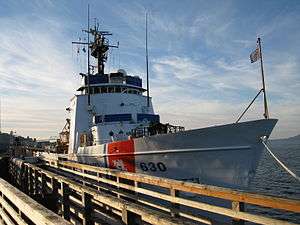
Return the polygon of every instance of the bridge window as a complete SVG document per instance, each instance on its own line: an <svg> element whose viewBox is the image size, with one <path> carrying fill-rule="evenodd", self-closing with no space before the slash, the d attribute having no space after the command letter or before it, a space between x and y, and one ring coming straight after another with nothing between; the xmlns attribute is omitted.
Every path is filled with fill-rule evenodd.
<svg viewBox="0 0 300 225"><path fill-rule="evenodd" d="M143 122L141 121L148 120L150 122L158 122L156 123L160 122L160 120L159 115L149 114L137 114L137 118L138 122Z"/></svg>
<svg viewBox="0 0 300 225"><path fill-rule="evenodd" d="M95 123L98 124L96 123L109 122L114 122L131 121L132 119L132 115L130 114L109 114L111 115L106 115L103 117L102 115L98 116L95 116Z"/></svg>
<svg viewBox="0 0 300 225"><path fill-rule="evenodd" d="M112 86L110 87L90 87L90 94L108 93L122 93L135 94L140 95L143 93L139 90L133 89L117 86Z"/></svg>

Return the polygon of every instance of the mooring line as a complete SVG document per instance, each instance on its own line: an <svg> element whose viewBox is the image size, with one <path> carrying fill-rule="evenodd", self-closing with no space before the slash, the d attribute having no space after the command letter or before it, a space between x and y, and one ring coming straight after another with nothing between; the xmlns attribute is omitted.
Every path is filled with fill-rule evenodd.
<svg viewBox="0 0 300 225"><path fill-rule="evenodd" d="M269 153L279 164L280 166L281 164L281 167L293 177L299 182L300 182L300 177L288 168L284 163L280 161L270 149L267 145L265 141L266 141L265 138L262 137L261 139L263 144L264 145L266 149Z"/></svg>

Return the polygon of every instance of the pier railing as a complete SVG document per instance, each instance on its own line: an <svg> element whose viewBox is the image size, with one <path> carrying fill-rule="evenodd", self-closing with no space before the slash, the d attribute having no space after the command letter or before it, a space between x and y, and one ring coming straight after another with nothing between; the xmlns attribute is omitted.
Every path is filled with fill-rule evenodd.
<svg viewBox="0 0 300 225"><path fill-rule="evenodd" d="M53 212L47 209L19 190L11 185L6 181L0 178L0 217L2 221L1 225L4 223L7 224L18 224L22 225L29 224L37 224L41 225L43 224L56 225L60 224L65 225L71 224L69 222L63 219L59 216Z"/></svg>
<svg viewBox="0 0 300 225"><path fill-rule="evenodd" d="M244 205L248 204L286 211L300 213L300 201L238 191L226 188L217 187L180 181L140 174L126 172L76 163L67 161L46 160L46 165L57 168L61 171L78 176L83 184L91 186L100 190L114 193L116 196L129 198L144 205L167 212L173 216L186 218L192 221L196 221L208 224L212 224L211 220L199 216L199 212L203 211L228 217L233 219L235 223L243 224L243 220L261 224L290 224L288 222L246 212L244 212ZM220 199L225 201L225 207L211 204L216 199Z"/></svg>
<svg viewBox="0 0 300 225"><path fill-rule="evenodd" d="M245 205L255 205L275 209L296 213L300 213L300 201L237 191L230 189L173 180L141 174L137 174L65 161L45 159L43 163L38 166L18 160L11 162L10 171L17 184L21 185L28 194L49 193L56 198L60 214L71 221L86 224L87 220L99 221L103 215L100 209L109 212L111 223L117 217L127 224L141 223L141 221L152 224L214 224L216 215L231 221L235 224L242 224L246 221L262 224L293 224L286 221L267 217L244 211ZM222 200L224 204L212 204L217 199Z"/></svg>
<svg viewBox="0 0 300 225"><path fill-rule="evenodd" d="M161 212L130 201L113 196L109 193L101 192L87 184L83 185L65 176L61 176L48 170L39 167L31 163L26 163L22 160L18 159L10 160L9 171L13 183L28 195L36 198L40 198L45 204L55 204L55 212L68 221L74 224L149 224L160 224L173 225L178 224L189 225L196 224L191 222L182 220L181 218L175 218L170 215Z"/></svg>

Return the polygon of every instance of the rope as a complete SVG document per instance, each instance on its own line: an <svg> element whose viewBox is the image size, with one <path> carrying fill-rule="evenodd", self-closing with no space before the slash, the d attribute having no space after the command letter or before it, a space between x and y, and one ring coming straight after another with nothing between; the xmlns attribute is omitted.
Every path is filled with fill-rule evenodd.
<svg viewBox="0 0 300 225"><path fill-rule="evenodd" d="M298 176L292 171L283 163L280 161L270 149L267 145L264 138L262 138L261 137L262 143L265 147L266 149L269 153L279 164L280 166L281 164L281 167L293 177L299 182L300 182L300 177Z"/></svg>

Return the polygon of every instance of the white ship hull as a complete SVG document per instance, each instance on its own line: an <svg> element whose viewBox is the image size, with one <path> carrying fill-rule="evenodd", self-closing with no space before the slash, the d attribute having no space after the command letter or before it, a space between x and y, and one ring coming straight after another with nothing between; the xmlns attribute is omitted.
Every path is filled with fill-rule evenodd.
<svg viewBox="0 0 300 225"><path fill-rule="evenodd" d="M241 188L246 189L255 173L263 148L260 137L269 136L277 121L276 119L268 119L237 123L185 131L177 133L165 134L139 138L131 140L86 147L80 147L76 155L68 155L69 159L84 163L125 170L131 172L135 172L164 177L226 187Z"/></svg>

